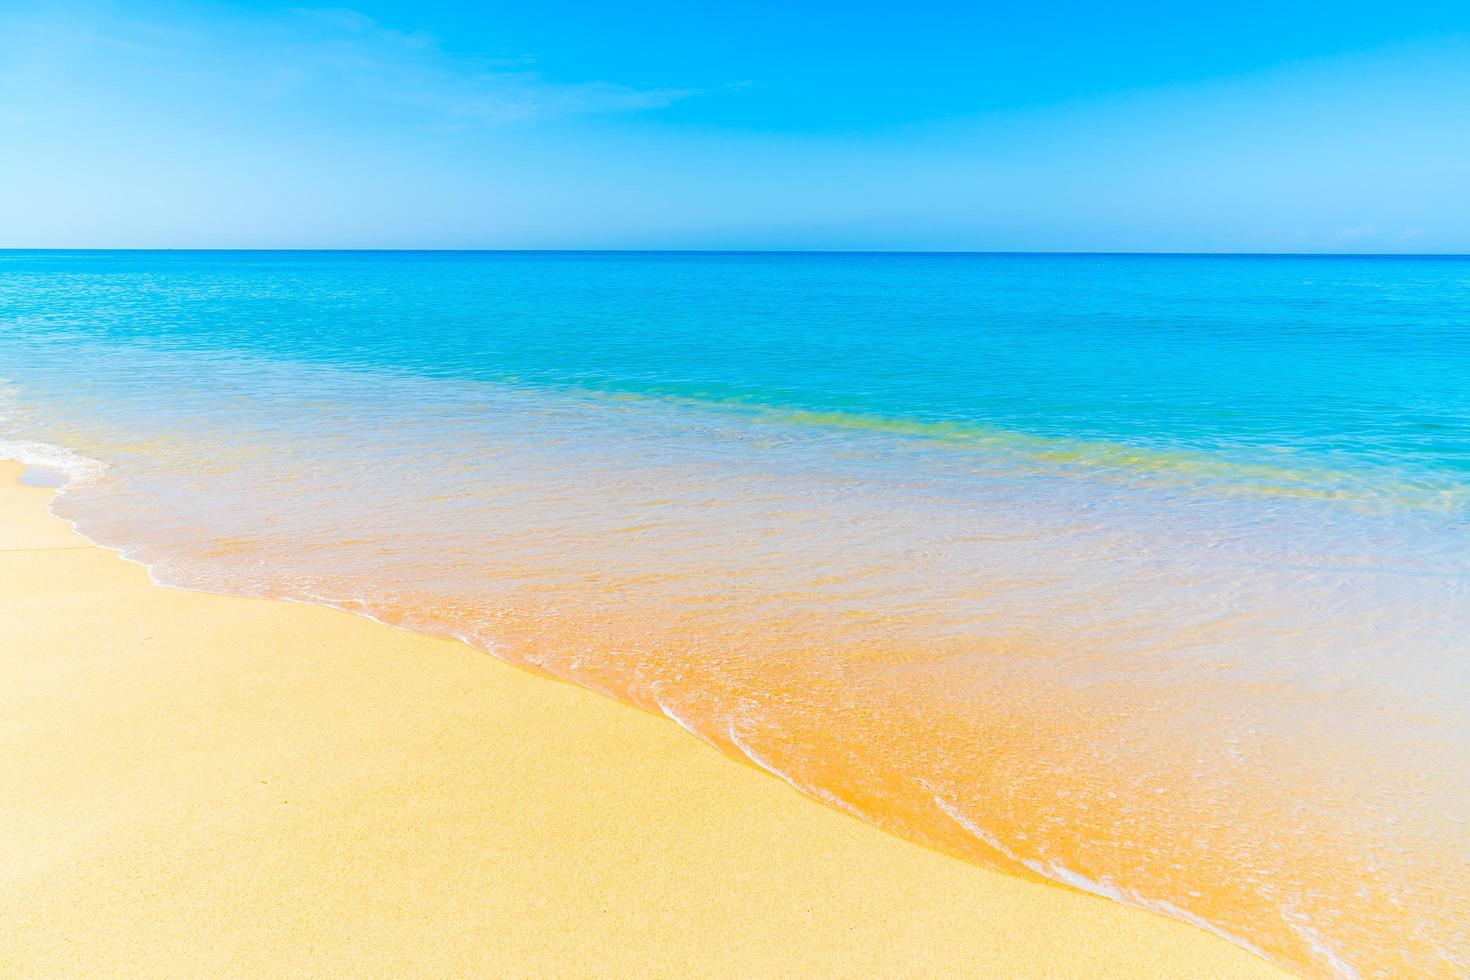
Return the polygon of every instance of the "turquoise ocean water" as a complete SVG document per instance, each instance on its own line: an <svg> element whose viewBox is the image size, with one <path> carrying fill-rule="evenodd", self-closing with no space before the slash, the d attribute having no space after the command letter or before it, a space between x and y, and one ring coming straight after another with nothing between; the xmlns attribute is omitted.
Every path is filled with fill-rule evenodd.
<svg viewBox="0 0 1470 980"><path fill-rule="evenodd" d="M19 252L0 252L0 450L69 477L57 511L173 584L319 601L449 636L656 711L831 805L971 860L1053 879L1191 921L1308 975L1461 975L1470 969L1470 259L1451 258L867 254Z"/></svg>

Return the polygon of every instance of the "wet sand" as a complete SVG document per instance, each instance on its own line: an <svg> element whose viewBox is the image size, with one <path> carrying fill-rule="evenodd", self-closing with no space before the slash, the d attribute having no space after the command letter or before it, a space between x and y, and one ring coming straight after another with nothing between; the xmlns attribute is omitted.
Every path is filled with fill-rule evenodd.
<svg viewBox="0 0 1470 980"><path fill-rule="evenodd" d="M45 511L51 490L17 484L20 466L0 462L0 974L12 977L102 975L889 975L1262 977L1283 975L1246 952L1196 928L1068 889L1011 878L905 842L803 798L777 779L726 758L669 722L566 684L531 675L457 643L417 636L324 607L162 589L141 568L89 543Z"/></svg>

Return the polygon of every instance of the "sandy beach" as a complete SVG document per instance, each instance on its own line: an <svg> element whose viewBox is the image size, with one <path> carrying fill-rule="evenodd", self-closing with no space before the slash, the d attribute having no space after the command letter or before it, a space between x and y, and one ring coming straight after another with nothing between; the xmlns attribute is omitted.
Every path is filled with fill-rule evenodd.
<svg viewBox="0 0 1470 980"><path fill-rule="evenodd" d="M323 607L188 592L155 586L144 569L88 542L45 511L51 490L19 484L20 466L2 463L0 479L0 973L9 977L283 975L908 975L1244 977L1282 975L1253 956L1193 927L1084 894L987 871L892 837L802 797L773 777L728 759L670 723L580 689L520 671L460 644L417 636Z"/></svg>

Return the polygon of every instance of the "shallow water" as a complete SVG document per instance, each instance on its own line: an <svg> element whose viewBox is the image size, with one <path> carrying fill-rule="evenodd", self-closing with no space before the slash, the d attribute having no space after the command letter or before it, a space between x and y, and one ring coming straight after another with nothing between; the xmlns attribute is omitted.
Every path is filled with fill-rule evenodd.
<svg viewBox="0 0 1470 980"><path fill-rule="evenodd" d="M1457 975L1470 968L1470 260L1239 257L343 253L7 253L0 253L0 449L72 474L57 510L178 585L322 601L472 644L651 709L837 808L976 861L1052 878L1201 924L1306 974Z"/></svg>

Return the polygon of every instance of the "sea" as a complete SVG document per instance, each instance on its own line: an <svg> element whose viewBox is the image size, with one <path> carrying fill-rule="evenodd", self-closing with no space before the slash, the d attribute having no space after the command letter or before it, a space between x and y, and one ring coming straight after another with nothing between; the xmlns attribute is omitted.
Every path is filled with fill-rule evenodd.
<svg viewBox="0 0 1470 980"><path fill-rule="evenodd" d="M444 656L492 655L648 710L830 807L970 862L1061 884L1196 924L1305 976L1466 976L1470 956L1470 259L1451 257L848 253L0 251L0 455L30 463L30 479L62 485L53 510L170 586L316 602L469 644Z"/></svg>

